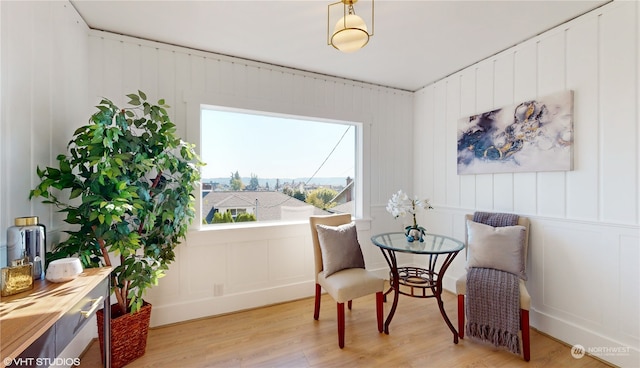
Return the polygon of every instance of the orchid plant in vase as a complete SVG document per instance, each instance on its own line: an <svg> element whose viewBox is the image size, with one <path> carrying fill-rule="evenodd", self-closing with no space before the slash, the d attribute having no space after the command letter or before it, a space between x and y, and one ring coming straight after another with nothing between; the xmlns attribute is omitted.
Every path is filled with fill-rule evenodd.
<svg viewBox="0 0 640 368"><path fill-rule="evenodd" d="M421 200L416 197L411 198L401 190L396 193L394 193L388 202L386 209L394 218L404 217L408 214L411 214L413 218L413 225L405 226L405 234L409 242L412 242L416 240L423 242L424 241L423 237L426 233L426 229L422 226L418 226L416 219L416 211L421 208L426 210L433 209L428 199Z"/></svg>

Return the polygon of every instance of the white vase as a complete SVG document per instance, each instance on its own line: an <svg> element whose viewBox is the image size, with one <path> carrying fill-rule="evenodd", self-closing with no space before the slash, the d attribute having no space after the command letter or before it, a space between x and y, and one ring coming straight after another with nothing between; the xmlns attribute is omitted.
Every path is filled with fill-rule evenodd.
<svg viewBox="0 0 640 368"><path fill-rule="evenodd" d="M407 235L407 240L411 242L412 241L422 241L422 233L420 229L412 228L410 229L409 229L406 235Z"/></svg>

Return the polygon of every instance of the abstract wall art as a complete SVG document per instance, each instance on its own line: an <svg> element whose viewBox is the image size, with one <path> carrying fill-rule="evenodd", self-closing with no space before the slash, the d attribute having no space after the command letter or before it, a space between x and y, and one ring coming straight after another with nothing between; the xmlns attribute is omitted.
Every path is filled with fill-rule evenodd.
<svg viewBox="0 0 640 368"><path fill-rule="evenodd" d="M565 171L572 170L573 138L573 91L562 92L460 119L458 124L457 161L457 171L459 175L466 174L553 171Z"/></svg>

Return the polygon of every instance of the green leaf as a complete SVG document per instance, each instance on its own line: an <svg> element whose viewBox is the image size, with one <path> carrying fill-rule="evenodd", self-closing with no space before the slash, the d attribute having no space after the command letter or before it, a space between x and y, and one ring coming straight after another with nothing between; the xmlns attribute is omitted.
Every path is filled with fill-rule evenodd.
<svg viewBox="0 0 640 368"><path fill-rule="evenodd" d="M71 166L69 162L65 160L60 160L60 168L61 172L65 173L69 173L72 171Z"/></svg>
<svg viewBox="0 0 640 368"><path fill-rule="evenodd" d="M138 89L138 93L141 99L146 100L147 98L145 93L139 90Z"/></svg>
<svg viewBox="0 0 640 368"><path fill-rule="evenodd" d="M76 198L82 194L83 190L82 188L74 188L71 192L69 198L70 199Z"/></svg>
<svg viewBox="0 0 640 368"><path fill-rule="evenodd" d="M137 96L133 95L128 95L130 98L130 101L128 101L128 104L134 106L140 106L141 104L141 102ZM134 96L135 97L130 97L132 96Z"/></svg>

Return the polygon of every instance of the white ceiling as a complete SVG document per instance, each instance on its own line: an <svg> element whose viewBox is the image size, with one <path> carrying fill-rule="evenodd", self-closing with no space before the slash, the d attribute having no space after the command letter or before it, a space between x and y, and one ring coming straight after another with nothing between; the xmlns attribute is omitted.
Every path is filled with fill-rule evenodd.
<svg viewBox="0 0 640 368"><path fill-rule="evenodd" d="M345 54L327 45L327 6L331 1L304 0L290 1L257 0L166 1L149 0L131 1L111 0L107 1L71 0L72 4L91 28L284 66L303 70L412 91L420 88L608 2L610 0L522 1L410 1L376 0L375 5L375 33L366 47L354 53ZM370 25L370 0L361 0L355 6L356 12ZM335 15L331 23L338 21Z"/></svg>

